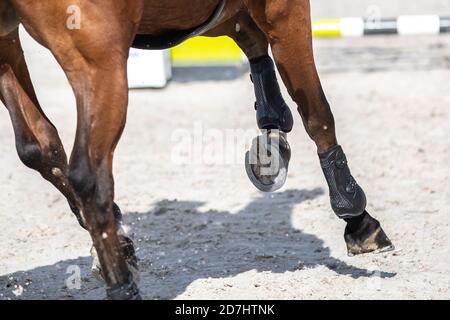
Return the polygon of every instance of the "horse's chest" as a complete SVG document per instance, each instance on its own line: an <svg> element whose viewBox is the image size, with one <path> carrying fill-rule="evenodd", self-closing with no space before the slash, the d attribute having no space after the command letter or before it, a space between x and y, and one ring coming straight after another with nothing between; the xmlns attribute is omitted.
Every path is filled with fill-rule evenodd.
<svg viewBox="0 0 450 320"><path fill-rule="evenodd" d="M204 21L208 19L218 4L220 0L192 0L188 1L184 0L167 0L163 1L157 0L145 0L144 10L138 33L143 34L159 34L171 30L183 30L192 28L200 24Z"/></svg>

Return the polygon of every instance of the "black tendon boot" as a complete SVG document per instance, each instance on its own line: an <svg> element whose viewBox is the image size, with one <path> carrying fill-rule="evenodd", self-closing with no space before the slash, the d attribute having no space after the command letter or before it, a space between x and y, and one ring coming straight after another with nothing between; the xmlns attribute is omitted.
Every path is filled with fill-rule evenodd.
<svg viewBox="0 0 450 320"><path fill-rule="evenodd" d="M256 101L255 105L257 116L257 123L259 128L268 130L273 129L277 129L287 133L291 131L293 126L293 119L291 111L285 102L281 94L280 87L277 81L274 63L269 56L264 56L262 57L250 60L251 76L254 86Z"/></svg>
<svg viewBox="0 0 450 320"><path fill-rule="evenodd" d="M366 198L364 192L352 176L344 153L341 146L337 145L326 152L319 154L321 165L330 190L329 194L330 196L331 207L338 217L342 219L356 217L360 215L364 212L366 205Z"/></svg>
<svg viewBox="0 0 450 320"><path fill-rule="evenodd" d="M329 187L329 191L331 206L333 210L339 218L344 219L347 223L344 237L347 245L348 253L350 256L372 252L383 252L393 250L394 248L391 242L381 227L379 222L368 214L366 210L366 197L363 191L351 174L346 157L341 146L338 145L323 153L319 154L321 165Z"/></svg>

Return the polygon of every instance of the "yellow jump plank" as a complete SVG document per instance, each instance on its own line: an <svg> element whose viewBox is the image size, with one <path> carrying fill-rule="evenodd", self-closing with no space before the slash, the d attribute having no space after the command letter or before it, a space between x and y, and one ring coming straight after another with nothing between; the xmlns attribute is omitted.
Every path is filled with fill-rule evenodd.
<svg viewBox="0 0 450 320"><path fill-rule="evenodd" d="M242 63L243 55L242 51L240 49L231 38L223 36L225 37L210 38L204 37L196 37L188 40L171 50L171 59L174 66L193 65L221 65L238 64Z"/></svg>

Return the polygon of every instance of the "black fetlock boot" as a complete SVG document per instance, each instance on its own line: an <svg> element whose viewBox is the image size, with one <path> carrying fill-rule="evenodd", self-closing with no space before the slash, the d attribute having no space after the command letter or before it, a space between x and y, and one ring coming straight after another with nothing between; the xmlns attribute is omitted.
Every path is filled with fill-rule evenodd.
<svg viewBox="0 0 450 320"><path fill-rule="evenodd" d="M365 209L366 207L366 197L363 191L351 174L348 164L347 159L341 146L338 145L325 152L319 154L321 165L329 187L329 191L331 206L333 210L339 218L344 219L347 223L344 237L347 245L348 253L351 256L372 252L383 252L393 250L394 248L391 242L382 229L379 222L370 216Z"/></svg>

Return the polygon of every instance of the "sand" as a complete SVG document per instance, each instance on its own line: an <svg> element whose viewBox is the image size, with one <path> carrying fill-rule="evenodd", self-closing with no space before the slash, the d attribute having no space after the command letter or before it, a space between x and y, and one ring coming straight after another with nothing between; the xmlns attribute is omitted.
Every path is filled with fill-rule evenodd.
<svg viewBox="0 0 450 320"><path fill-rule="evenodd" d="M117 150L115 160L116 200L123 210L126 223L136 243L142 273L141 290L145 299L450 299L450 241L449 236L450 208L450 90L450 36L429 37L381 37L355 40L315 41L316 57L324 88L335 115L339 141L345 149L354 175L367 192L369 212L379 220L397 248L392 253L347 257L343 238L344 224L330 210L326 187L314 146L304 131L299 116L295 113L296 126L289 139L293 152L288 181L283 189L273 194L261 194L249 182L243 166L244 146L226 146L225 139L240 129L256 133L252 89L246 70L231 71L224 77L221 71L212 76L217 80L185 81L190 76L180 71L166 90L139 90L131 92L127 127ZM105 295L103 285L90 275L90 237L78 225L62 196L37 174L21 165L15 151L12 128L5 108L0 107L0 227L0 299L102 299ZM48 52L24 36L27 56L39 97L46 112L58 128L67 150L73 145L76 118L74 97L62 72ZM194 138L200 134L206 136L202 151L189 143L183 158L176 158L180 131ZM324 1L312 1L318 16L342 15L339 9L325 8ZM439 10L442 1L423 1L423 11ZM385 9L395 15L398 1ZM361 11L356 3L350 10L354 15ZM284 95L294 112L295 107L284 90ZM219 135L219 140L206 140Z"/></svg>

